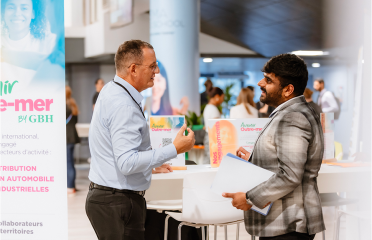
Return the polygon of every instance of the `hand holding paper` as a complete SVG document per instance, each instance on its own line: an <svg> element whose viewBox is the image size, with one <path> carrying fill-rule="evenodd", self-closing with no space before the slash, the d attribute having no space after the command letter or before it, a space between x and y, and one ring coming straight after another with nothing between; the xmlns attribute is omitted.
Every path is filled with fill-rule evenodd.
<svg viewBox="0 0 372 240"><path fill-rule="evenodd" d="M222 196L226 198L232 198L232 205L236 208L245 211L247 211L251 209L252 205L249 205L246 200L246 194L243 192L238 192L236 193L223 193Z"/></svg>
<svg viewBox="0 0 372 240"><path fill-rule="evenodd" d="M253 206L247 203L246 198L246 194L242 192L238 192L236 193L223 193L222 196L226 198L232 198L232 205L238 209L245 211L246 211L250 210ZM268 202L263 208L263 209L270 205L272 203Z"/></svg>
<svg viewBox="0 0 372 240"><path fill-rule="evenodd" d="M272 172L257 166L243 159L241 159L229 153L224 156L211 188L212 191L218 194L222 194L223 197L228 197L233 198L233 206L239 209L245 209L250 205L246 203L246 199L245 192L249 191L258 185L267 180L275 174ZM272 202L263 209L261 209L253 205L249 208L263 215L267 215L271 207ZM231 193L226 195L227 192Z"/></svg>
<svg viewBox="0 0 372 240"><path fill-rule="evenodd" d="M248 161L251 154L251 153L247 151L247 150L242 147L241 147L237 150L236 155L237 156L247 161Z"/></svg>

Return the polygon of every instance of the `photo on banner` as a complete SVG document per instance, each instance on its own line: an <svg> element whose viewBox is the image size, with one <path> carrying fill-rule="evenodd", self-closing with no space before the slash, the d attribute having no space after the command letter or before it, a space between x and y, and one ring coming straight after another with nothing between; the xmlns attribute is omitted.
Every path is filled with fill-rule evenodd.
<svg viewBox="0 0 372 240"><path fill-rule="evenodd" d="M64 30L64 18L62 9L59 5L64 6L56 0L29 0L25 1L7 0L1 0L1 78L8 80L22 80L21 88L34 87L41 84L56 87L55 81L60 81L59 87L64 84L65 59ZM23 7L21 16L17 12L19 7Z"/></svg>
<svg viewBox="0 0 372 240"><path fill-rule="evenodd" d="M151 115L183 115L187 114L188 109L189 105L189 100L187 96L182 96L180 103L180 108L174 107L179 104L171 104L170 99L169 85L169 81L166 69L162 62L158 61L159 73L155 74L154 85L152 89Z"/></svg>
<svg viewBox="0 0 372 240"><path fill-rule="evenodd" d="M2 219L0 226L0 238L9 239L52 239L67 239L67 205L66 192L67 188L66 153L65 49L64 34L64 1L54 0L1 0L1 57L0 102L0 134L1 138L0 159L0 195L1 207L0 211Z"/></svg>

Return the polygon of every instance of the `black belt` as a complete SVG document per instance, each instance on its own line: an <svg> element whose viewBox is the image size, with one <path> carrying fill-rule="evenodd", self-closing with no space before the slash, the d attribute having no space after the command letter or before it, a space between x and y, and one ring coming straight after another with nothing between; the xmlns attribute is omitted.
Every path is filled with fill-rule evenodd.
<svg viewBox="0 0 372 240"><path fill-rule="evenodd" d="M120 193L132 193L137 194L141 196L143 196L145 195L145 191L136 191L123 189L119 189L103 186L96 184L92 182L91 181L89 188L90 189L98 189L106 191L111 191L113 193L117 192Z"/></svg>

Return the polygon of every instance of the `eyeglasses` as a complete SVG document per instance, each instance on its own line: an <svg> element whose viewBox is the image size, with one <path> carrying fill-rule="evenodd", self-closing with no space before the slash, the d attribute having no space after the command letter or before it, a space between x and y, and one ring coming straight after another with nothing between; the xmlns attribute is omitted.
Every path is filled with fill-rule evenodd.
<svg viewBox="0 0 372 240"><path fill-rule="evenodd" d="M128 68L133 64L138 65L148 66L151 70L152 68L153 73L154 71L155 73L158 68L158 62L157 62L153 65L146 65L140 64L132 63Z"/></svg>

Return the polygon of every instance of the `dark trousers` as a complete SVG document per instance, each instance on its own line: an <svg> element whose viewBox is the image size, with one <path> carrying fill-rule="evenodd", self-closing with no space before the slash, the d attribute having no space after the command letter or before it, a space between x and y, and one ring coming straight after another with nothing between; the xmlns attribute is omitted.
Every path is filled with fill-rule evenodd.
<svg viewBox="0 0 372 240"><path fill-rule="evenodd" d="M315 234L313 235L306 234L304 233L292 232L283 235L272 237L261 237L258 239L263 240L312 240L315 238Z"/></svg>
<svg viewBox="0 0 372 240"><path fill-rule="evenodd" d="M92 225L99 240L145 240L145 231L146 209L145 198L135 193L121 193L97 189L90 189L87 196L86 203L86 213Z"/></svg>
<svg viewBox="0 0 372 240"><path fill-rule="evenodd" d="M75 186L76 172L74 164L74 158L73 156L75 144L67 144L67 188L75 188Z"/></svg>

